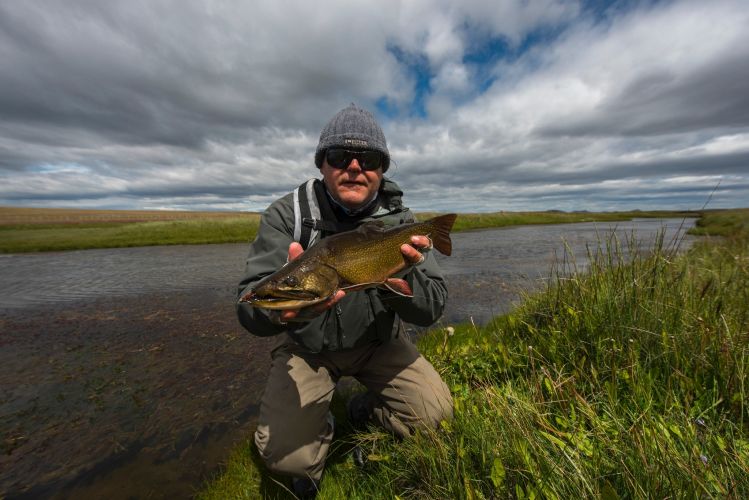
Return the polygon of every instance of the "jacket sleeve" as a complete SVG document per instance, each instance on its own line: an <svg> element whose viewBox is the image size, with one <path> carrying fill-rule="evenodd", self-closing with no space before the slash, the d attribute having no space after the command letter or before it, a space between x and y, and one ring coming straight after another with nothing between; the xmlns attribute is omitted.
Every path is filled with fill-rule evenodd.
<svg viewBox="0 0 749 500"><path fill-rule="evenodd" d="M411 268L403 277L409 284L413 293L413 297L404 297L388 291L380 291L382 303L398 314L403 321L419 326L429 326L436 322L442 315L448 294L445 281L434 256L428 253L424 262Z"/></svg>
<svg viewBox="0 0 749 500"><path fill-rule="evenodd" d="M289 227L286 221L292 220L289 214L290 209L283 198L272 204L263 214L255 240L251 243L246 261L244 277L239 284L237 299L250 290L252 286L264 277L271 274L282 267L287 261L289 244L293 241L292 234L293 229ZM278 334L287 328L271 322L266 310L252 307L237 301L236 307L239 320L243 327L253 334L260 336L269 336Z"/></svg>

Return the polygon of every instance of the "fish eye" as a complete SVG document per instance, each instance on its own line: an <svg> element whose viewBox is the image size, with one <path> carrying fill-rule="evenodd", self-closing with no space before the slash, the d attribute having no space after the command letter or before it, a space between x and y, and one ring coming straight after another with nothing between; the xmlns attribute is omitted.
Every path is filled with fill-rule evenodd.
<svg viewBox="0 0 749 500"><path fill-rule="evenodd" d="M294 276L289 276L284 279L284 283L288 286L289 286L293 287L298 285L298 279Z"/></svg>

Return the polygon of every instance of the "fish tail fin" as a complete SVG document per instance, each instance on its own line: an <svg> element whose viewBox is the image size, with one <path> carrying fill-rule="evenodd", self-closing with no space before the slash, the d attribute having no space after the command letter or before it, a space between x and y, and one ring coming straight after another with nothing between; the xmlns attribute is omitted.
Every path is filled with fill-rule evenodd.
<svg viewBox="0 0 749 500"><path fill-rule="evenodd" d="M457 214L452 213L436 217L428 221L434 229L430 236L434 246L440 253L447 256L451 255L452 249L452 244L450 236L450 232L457 217Z"/></svg>

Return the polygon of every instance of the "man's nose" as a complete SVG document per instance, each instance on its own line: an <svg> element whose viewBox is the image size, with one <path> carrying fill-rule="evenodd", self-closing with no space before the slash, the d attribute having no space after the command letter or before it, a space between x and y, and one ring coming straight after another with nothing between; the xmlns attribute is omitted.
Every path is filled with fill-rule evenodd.
<svg viewBox="0 0 749 500"><path fill-rule="evenodd" d="M362 170L360 165L357 159L356 158L352 158L352 159L348 166L348 169Z"/></svg>

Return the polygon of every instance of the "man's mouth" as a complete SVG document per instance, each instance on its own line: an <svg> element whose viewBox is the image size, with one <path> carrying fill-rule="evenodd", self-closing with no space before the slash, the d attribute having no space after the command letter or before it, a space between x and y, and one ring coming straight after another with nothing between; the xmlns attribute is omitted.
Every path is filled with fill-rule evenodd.
<svg viewBox="0 0 749 500"><path fill-rule="evenodd" d="M342 181L341 184L343 185L350 186L354 185L359 186L366 186L367 184L366 182L362 181L346 180L348 181Z"/></svg>

